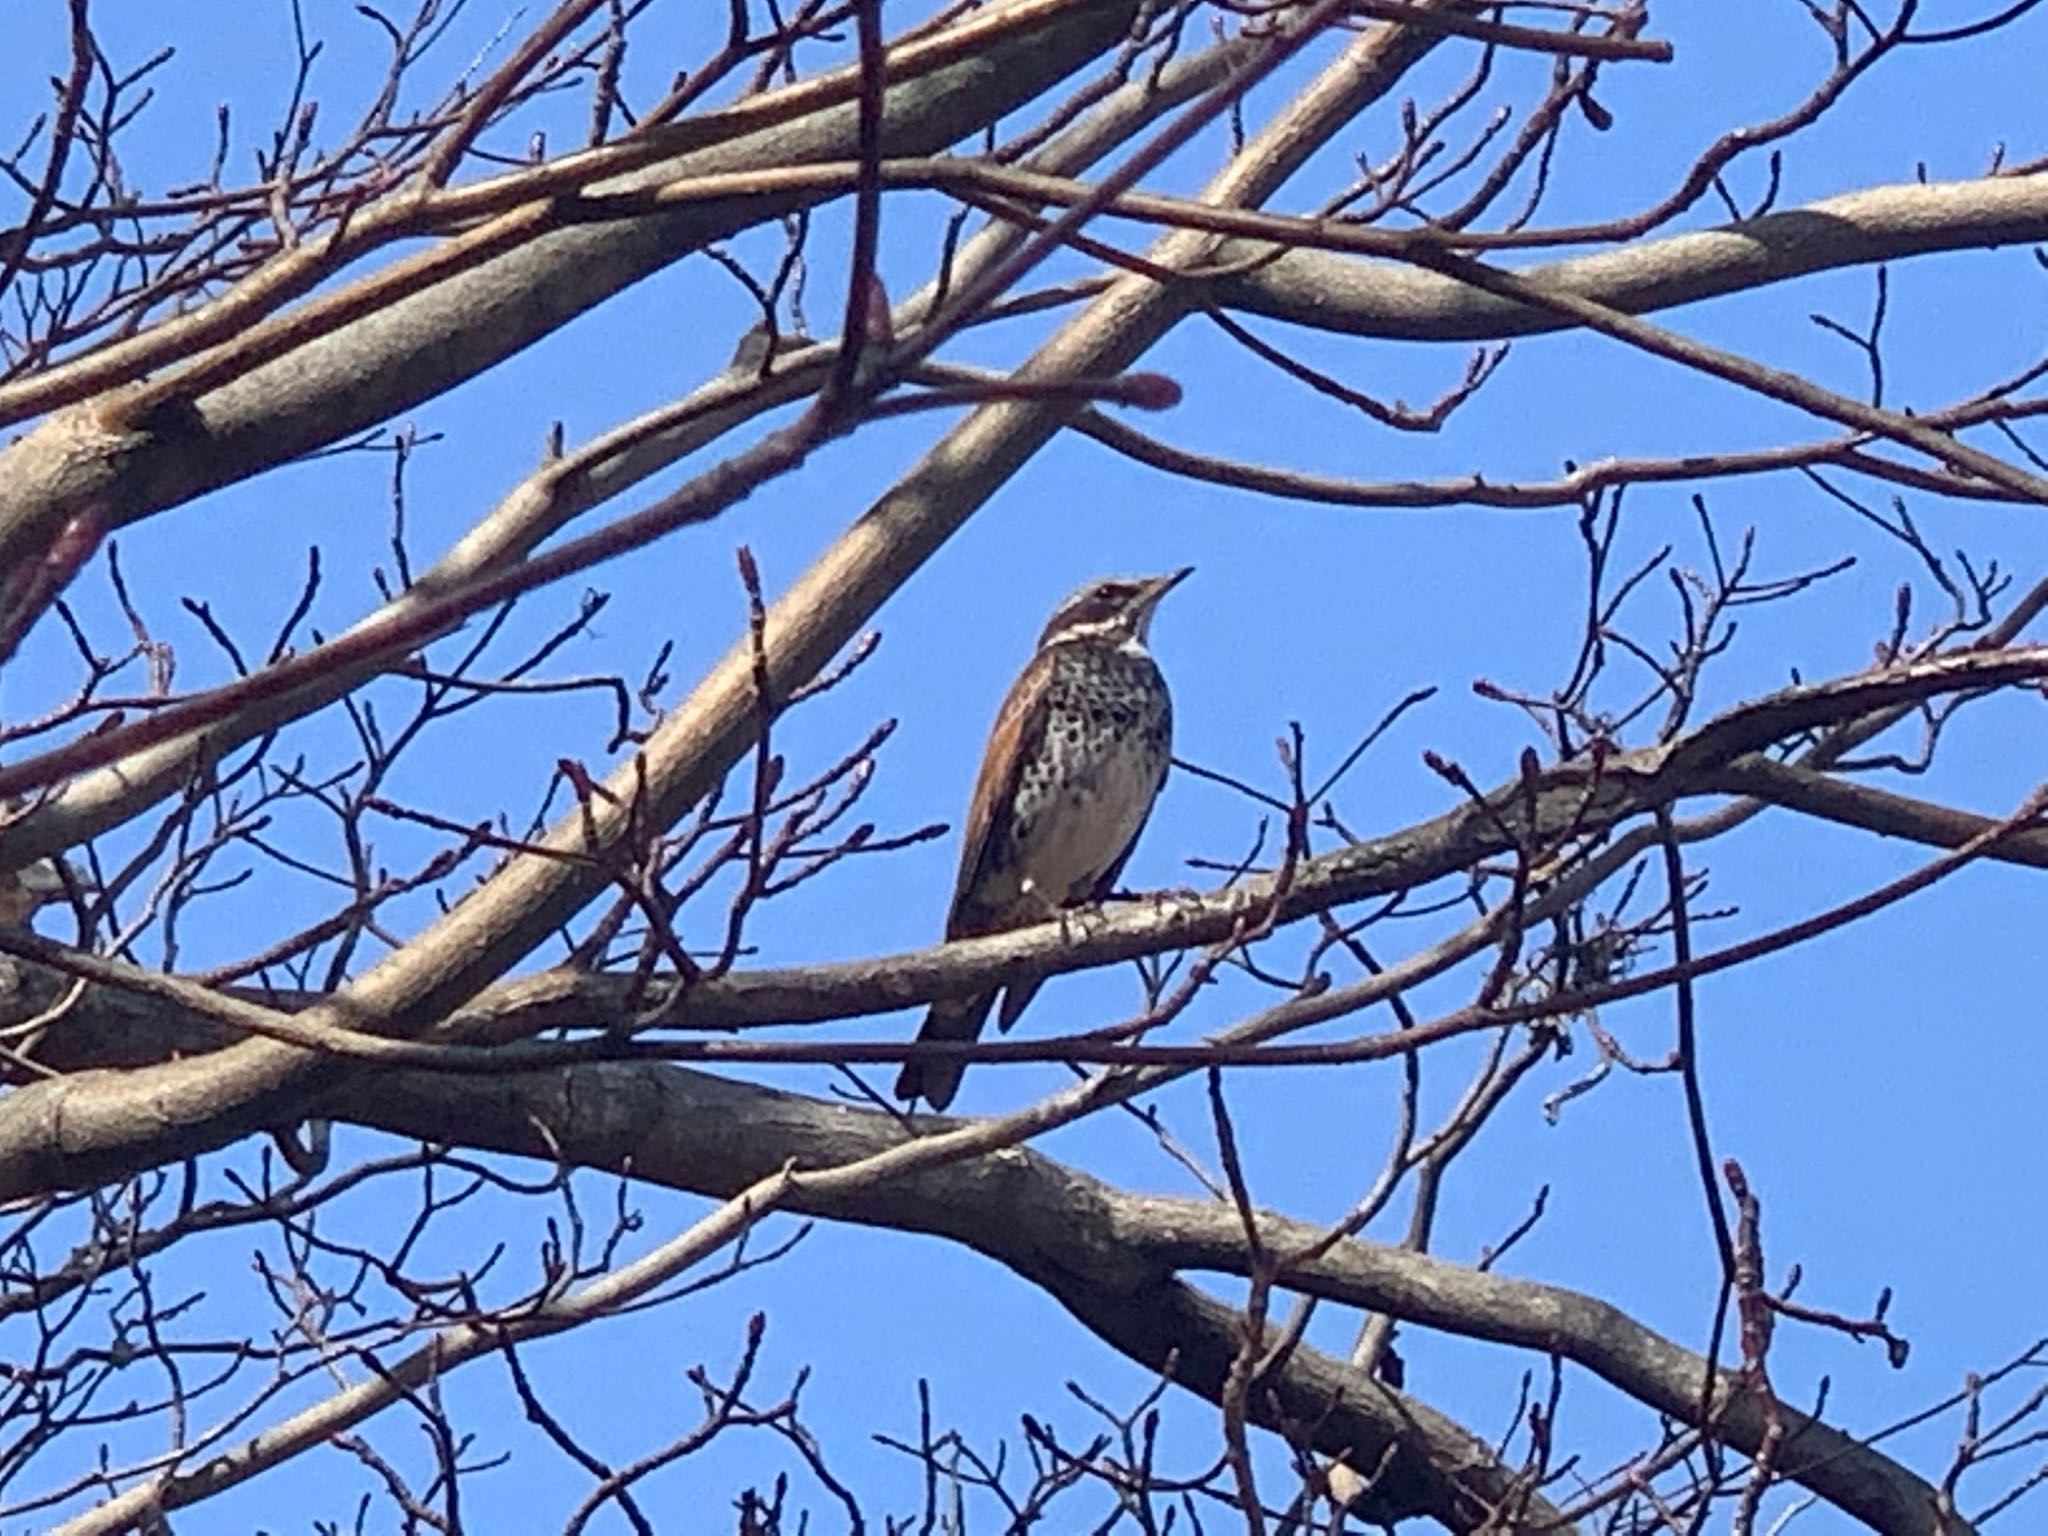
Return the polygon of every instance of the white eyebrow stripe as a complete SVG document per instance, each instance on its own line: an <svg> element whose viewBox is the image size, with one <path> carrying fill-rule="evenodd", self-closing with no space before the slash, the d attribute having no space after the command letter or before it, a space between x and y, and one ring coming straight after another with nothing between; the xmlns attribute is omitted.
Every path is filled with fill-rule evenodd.
<svg viewBox="0 0 2048 1536"><path fill-rule="evenodd" d="M1127 628L1119 619L1106 619L1079 622L1058 627L1051 631L1047 638L1048 644L1083 638L1115 636L1127 632Z"/></svg>

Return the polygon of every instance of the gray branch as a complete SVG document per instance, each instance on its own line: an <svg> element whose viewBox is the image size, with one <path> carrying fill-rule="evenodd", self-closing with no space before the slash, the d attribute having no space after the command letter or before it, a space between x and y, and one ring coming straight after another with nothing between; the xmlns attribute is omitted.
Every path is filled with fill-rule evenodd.
<svg viewBox="0 0 2048 1536"><path fill-rule="evenodd" d="M2048 172L1964 182L1874 188L1710 229L1689 232L1523 269L1521 275L1552 288L1636 315L1842 268L1870 265L1917 255L2023 244L2048 239ZM1493 295L1442 274L1397 262L1300 249L1280 252L1269 262L1210 281L1209 295L1224 306L1335 332L1379 338L1453 342L1497 340L1572 329L1574 322L1556 313ZM1224 248L1221 259L1247 261L1275 248L1239 240Z"/></svg>
<svg viewBox="0 0 2048 1536"><path fill-rule="evenodd" d="M1023 1147L819 1197L799 1186L789 1208L824 1217L943 1237L981 1253L1057 1298L1090 1330L1147 1369L1173 1368L1176 1384L1215 1401L1243 1337L1240 1314L1186 1285L1182 1270L1249 1276L1253 1258L1237 1213L1224 1205L1129 1193ZM612 1169L712 1198L727 1198L784 1168L831 1168L882 1152L905 1138L896 1118L664 1066L606 1064L485 1081L400 1071L322 1106L337 1117L420 1140L449 1140L550 1161ZM1764 1406L1734 1372L1718 1373L1710 1414L1702 1422L1706 1361L1594 1297L1354 1239L1281 1275L1286 1288L1465 1336L1562 1356L1661 1413L1716 1433L1740 1452L1754 1453L1767 1429ZM1285 1421L1314 1429L1314 1448L1359 1470L1381 1468L1366 1515L1388 1520L1426 1513L1453 1530L1473 1529L1483 1506L1506 1497L1510 1474L1476 1438L1412 1398L1304 1346L1271 1381ZM1787 1439L1779 1470L1876 1530L1904 1535L1932 1529L1936 1490L1900 1464L1782 1403ZM1310 1250L1327 1235L1316 1226L1261 1212L1260 1244L1267 1253Z"/></svg>

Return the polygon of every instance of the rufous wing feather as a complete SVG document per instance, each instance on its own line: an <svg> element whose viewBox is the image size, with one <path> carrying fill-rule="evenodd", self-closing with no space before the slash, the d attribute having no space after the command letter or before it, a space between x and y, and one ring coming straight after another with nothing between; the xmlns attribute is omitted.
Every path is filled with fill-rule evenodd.
<svg viewBox="0 0 2048 1536"><path fill-rule="evenodd" d="M949 939L980 936L1011 926L1016 921L1014 880L1004 878L1005 835L997 821L996 808L1014 803L1025 753L1037 750L1047 717L1045 678L1051 660L1042 653L1027 666L1004 699L987 745L966 816L959 869L945 931ZM996 996L993 992L933 1004L916 1036L918 1041L972 1041L980 1035ZM906 1100L923 1099L936 1111L943 1111L954 1097L966 1063L935 1058L907 1061L896 1082L895 1095Z"/></svg>
<svg viewBox="0 0 2048 1536"><path fill-rule="evenodd" d="M947 938L977 937L1012 926L1020 919L1018 883L1005 864L1011 850L1006 828L999 823L998 809L1015 806L1024 763L1040 750L1049 717L1047 680L1055 658L1041 651L1023 671L1003 701L985 750L967 813L959 868L947 922Z"/></svg>

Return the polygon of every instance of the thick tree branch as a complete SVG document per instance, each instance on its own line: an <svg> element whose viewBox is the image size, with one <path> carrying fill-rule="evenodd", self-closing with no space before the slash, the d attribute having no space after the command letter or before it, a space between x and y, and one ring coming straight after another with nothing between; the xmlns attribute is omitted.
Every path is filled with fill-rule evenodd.
<svg viewBox="0 0 2048 1536"><path fill-rule="evenodd" d="M1178 1383L1215 1401L1241 1339L1238 1315L1178 1282L1182 1270L1249 1275L1252 1256L1238 1214L1226 1205L1130 1194L1025 1148L817 1196L800 1185L789 1210L944 1237L979 1251L1054 1295L1102 1338L1155 1370L1174 1359ZM339 1117L416 1139L443 1139L587 1167L613 1169L723 1199L782 1168L836 1167L899 1145L903 1130L893 1118L674 1068L607 1064L484 1082L401 1071L322 1106ZM1763 1410L1732 1372L1720 1374L1709 1425L1700 1420L1705 1361L1595 1298L1353 1238L1281 1273L1285 1287L1463 1335L1564 1356L1659 1412L1713 1431L1746 1453L1762 1442ZM1422 1512L1463 1530L1475 1512L1443 1469L1471 1465L1482 1499L1500 1494L1500 1469L1470 1458L1474 1443L1422 1406L1312 1350L1297 1350L1277 1382L1289 1420L1316 1425L1315 1448L1364 1470L1396 1451L1374 1492L1386 1519ZM1915 1536L1926 1530L1935 1490L1905 1468L1827 1425L1783 1407L1797 1428L1784 1472L1879 1531ZM1325 1229L1260 1213L1260 1244L1270 1253L1320 1249Z"/></svg>
<svg viewBox="0 0 2048 1536"><path fill-rule="evenodd" d="M1819 272L1947 251L1990 248L2048 240L2048 172L1953 183L1913 184L1869 189L1718 227L1627 244L1615 249L1517 270L1518 277L1633 315L1679 306ZM1564 313L1473 287L1445 274L1387 261L1365 260L1307 248L1283 251L1246 241L1223 247L1218 257L1247 265L1208 281L1210 294L1225 306L1331 331L1378 338L1466 342L1507 339L1568 329L1578 322Z"/></svg>

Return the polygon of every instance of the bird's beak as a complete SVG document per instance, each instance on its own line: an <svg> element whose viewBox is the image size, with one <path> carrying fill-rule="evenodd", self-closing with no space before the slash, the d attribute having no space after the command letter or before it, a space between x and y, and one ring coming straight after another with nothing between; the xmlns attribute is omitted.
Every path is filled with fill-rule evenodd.
<svg viewBox="0 0 2048 1536"><path fill-rule="evenodd" d="M1173 572L1153 578L1147 584L1146 600L1148 608L1155 607L1164 596L1193 573L1194 567L1186 566Z"/></svg>
<svg viewBox="0 0 2048 1536"><path fill-rule="evenodd" d="M1195 568L1188 566L1167 574L1152 578L1144 583L1136 606L1136 631L1141 640L1148 634L1150 623L1160 602L1165 595L1189 576Z"/></svg>

